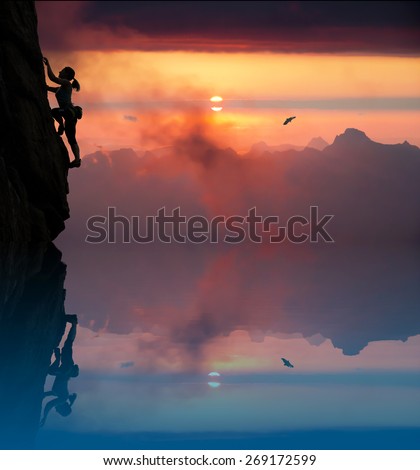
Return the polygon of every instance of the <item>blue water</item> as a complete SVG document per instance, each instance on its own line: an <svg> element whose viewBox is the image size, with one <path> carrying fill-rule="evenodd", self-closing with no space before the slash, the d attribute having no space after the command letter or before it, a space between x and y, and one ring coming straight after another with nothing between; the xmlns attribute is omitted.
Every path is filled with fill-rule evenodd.
<svg viewBox="0 0 420 470"><path fill-rule="evenodd" d="M59 246L63 251L61 269L44 267L20 292L20 303L5 310L15 313L3 326L2 348L9 353L1 362L4 390L2 394L2 448L75 449L418 449L420 441L420 334L419 321L420 293L420 268L414 248L385 251L377 249L292 249L266 253L262 247L151 247L140 249L129 246L73 247ZM72 324L55 321L51 311L77 315L76 335L70 354L80 373L67 378L58 398L67 403L67 412L61 415L53 405L45 416L45 410L58 394L42 395L53 390L57 375L51 375L54 345L62 351ZM294 367L285 367L280 357L286 357ZM65 286L65 304L59 294Z"/></svg>

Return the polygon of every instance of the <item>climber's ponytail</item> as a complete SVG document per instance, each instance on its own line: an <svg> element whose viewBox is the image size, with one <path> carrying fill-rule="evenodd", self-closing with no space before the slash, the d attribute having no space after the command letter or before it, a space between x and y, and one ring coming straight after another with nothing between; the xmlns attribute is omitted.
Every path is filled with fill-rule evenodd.
<svg viewBox="0 0 420 470"><path fill-rule="evenodd" d="M80 91L80 85L78 81L74 78L72 82L72 88L76 90L76 91Z"/></svg>
<svg viewBox="0 0 420 470"><path fill-rule="evenodd" d="M75 79L75 73L74 69L68 66L63 69L64 70L68 78L68 79L72 81L72 88L76 90L76 91L80 91L80 86L79 82Z"/></svg>

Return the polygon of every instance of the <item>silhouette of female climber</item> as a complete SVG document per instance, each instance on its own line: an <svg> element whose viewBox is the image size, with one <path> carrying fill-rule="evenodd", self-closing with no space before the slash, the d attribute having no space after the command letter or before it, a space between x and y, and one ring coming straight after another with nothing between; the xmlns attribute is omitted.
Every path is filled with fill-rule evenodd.
<svg viewBox="0 0 420 470"><path fill-rule="evenodd" d="M68 387L68 382L70 378L79 376L79 367L74 363L72 355L72 347L76 336L77 324L77 315L65 315L65 321L71 323L71 327L69 331L61 353L58 347L54 349L54 355L55 359L48 369L48 374L56 376L51 391L44 392L43 398L50 396L55 396L56 398L48 402L45 406L43 416L40 422L40 428L44 425L48 415L53 407L62 416L67 416L71 413L73 404L77 397L77 393L69 394Z"/></svg>
<svg viewBox="0 0 420 470"><path fill-rule="evenodd" d="M81 163L79 147L76 140L76 127L77 119L75 115L74 108L71 100L73 87L76 91L80 91L80 84L75 78L75 71L70 67L66 67L60 71L57 78L53 72L49 63L48 59L44 57L43 60L47 68L47 72L48 76L51 81L60 85L59 87L55 87L47 86L47 90L55 93L59 108L52 108L52 117L59 123L58 134L62 135L64 131L75 158L70 164L70 167L80 167Z"/></svg>

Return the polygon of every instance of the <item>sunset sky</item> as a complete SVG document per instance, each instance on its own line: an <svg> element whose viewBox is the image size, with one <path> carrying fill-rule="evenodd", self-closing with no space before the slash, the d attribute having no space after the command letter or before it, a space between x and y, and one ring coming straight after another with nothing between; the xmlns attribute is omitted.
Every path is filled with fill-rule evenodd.
<svg viewBox="0 0 420 470"><path fill-rule="evenodd" d="M355 137L347 137L332 150L334 155L249 159L219 149L230 147L243 154L255 143L306 145L313 137L322 136L329 144L347 128L361 129L370 139L389 145L406 141L420 146L420 31L418 23L418 4L410 2L362 2L36 2L41 47L56 73L67 65L73 66L82 89L72 100L85 108L76 130L83 156L102 151L84 160L83 171L69 174L71 217L57 242L68 265L68 308L79 315L82 326L103 333L129 336L140 326L154 341L147 339L139 347L143 358L149 345L153 353L144 367L154 369L153 357L163 357L160 367L178 368L179 362L166 360L173 355L172 341L183 345L176 355L186 370L205 369L215 363L231 364L224 356L221 337L235 334L242 345L268 338L271 330L310 337L319 331L334 342L316 350L328 353L334 346L356 356L370 340L400 339L416 329L411 325L404 332L393 326L393 298L389 300L389 324L380 332L375 328L356 340L352 337L355 315L363 315L366 308L374 317L381 309L373 300L401 282L382 268L382 253L372 258L347 253L342 244L356 240L403 244L418 234L418 222L410 215L418 212L417 183L417 161L408 145L392 148L385 158L384 149L366 143L367 154L354 155ZM254 205L265 215L306 214L310 204L319 203L322 213L335 214L334 231L340 254L269 246L235 248L226 253L219 247L148 247L92 246L85 243L86 220L94 214L104 214L111 205L126 216L155 214L159 207L180 207L183 215L243 214ZM339 355L331 355L331 363L317 362L319 368L342 369L347 358L337 362ZM384 282L366 294L363 279L380 275ZM262 359L244 361L249 367L272 368L273 357L264 365ZM223 96L222 112L211 111L211 96ZM173 150L142 157L142 151L173 145ZM417 271L397 256L395 261L415 279ZM317 272L318 265L332 275L319 284ZM288 316L290 304L309 317ZM329 291L338 292L338 306L329 303ZM285 267L285 252L289 255L294 278ZM336 318L336 329L331 329L328 311ZM342 301L352 314L339 314ZM327 315L324 325L314 306ZM414 294L407 295L407 305L416 302ZM271 307L259 311L261 298ZM298 117L283 127L285 117ZM404 160L404 165L396 164L396 156Z"/></svg>
<svg viewBox="0 0 420 470"><path fill-rule="evenodd" d="M76 410L66 422L51 417L52 428L61 429L70 423L76 431L111 429L118 420L126 430L203 431L242 429L262 431L295 426L297 415L303 417L297 427L352 426L412 425L417 419L413 378L418 371L419 331L419 269L418 256L420 193L418 182L420 145L420 2L190 2L36 1L40 46L56 74L66 65L74 68L82 91L73 94L73 103L83 106L84 114L76 129L82 157L82 168L68 172L70 217L56 242L66 265L66 312L79 315L74 355L82 374L70 384L80 393ZM93 215L106 215L109 207L128 217L155 215L159 208L180 208L183 216L245 215L252 206L265 216L307 215L311 205L318 205L321 213L335 215L331 225L334 243L275 244L181 243L86 243L87 221ZM331 145L323 151L246 154L254 144L306 146L312 138L320 136ZM222 373L221 388L209 389L207 381L210 370ZM212 111L211 97L221 95L220 112ZM284 355L297 365L294 369L285 368L280 359ZM408 377L395 394L400 372ZM345 375L354 381L351 389L342 380ZM285 127L282 123L289 115L297 118ZM255 403L261 403L261 419L257 415ZM57 106L54 95L49 95L51 107Z"/></svg>
<svg viewBox="0 0 420 470"><path fill-rule="evenodd" d="M81 94L74 94L73 101L84 107L84 116L77 129L82 156L99 149L114 150L119 148L148 149L170 145L175 139L197 127L220 147L230 147L245 153L253 143L264 141L270 145L292 144L305 146L313 137L321 136L329 143L348 127L362 129L371 139L384 143L399 143L405 140L420 146L418 127L420 120L420 50L419 7L416 2L241 2L38 2L37 7L41 48L57 74L66 64L72 66L81 85ZM211 112L209 99L215 95L223 96L223 111ZM291 114L298 118L286 127L281 124ZM51 105L55 106L55 98L50 96Z"/></svg>
<svg viewBox="0 0 420 470"><path fill-rule="evenodd" d="M0 392L0 448L136 451L183 449L267 449L266 456L289 457L279 449L300 450L295 456L318 449L419 449L420 428L420 1L34 1L5 1L0 8L1 63L0 95L11 137L0 148L2 215L11 221L0 234L5 239L4 262L0 261L2 384ZM56 113L57 99L44 84L52 86L50 66L57 77L65 67L72 67L81 90L72 92L72 103L84 109L75 129L81 157L72 138L67 104ZM54 120L62 111L64 123Z"/></svg>

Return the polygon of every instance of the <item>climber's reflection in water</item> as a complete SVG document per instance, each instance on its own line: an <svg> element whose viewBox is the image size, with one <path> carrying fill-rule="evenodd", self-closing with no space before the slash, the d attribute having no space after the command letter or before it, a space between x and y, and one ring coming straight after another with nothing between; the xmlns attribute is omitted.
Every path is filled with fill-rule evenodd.
<svg viewBox="0 0 420 470"><path fill-rule="evenodd" d="M79 376L79 366L73 362L73 343L76 336L77 326L77 315L66 315L63 331L64 336L65 327L67 322L71 323L71 327L69 331L63 347L60 352L59 346L54 349L54 353L55 361L49 366L48 374L55 376L55 379L51 391L44 392L43 397L53 396L57 397L45 404L43 416L40 422L40 426L44 425L48 415L53 407L62 416L67 416L71 413L73 404L77 397L77 393L69 394L68 385L70 378Z"/></svg>

